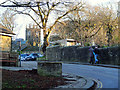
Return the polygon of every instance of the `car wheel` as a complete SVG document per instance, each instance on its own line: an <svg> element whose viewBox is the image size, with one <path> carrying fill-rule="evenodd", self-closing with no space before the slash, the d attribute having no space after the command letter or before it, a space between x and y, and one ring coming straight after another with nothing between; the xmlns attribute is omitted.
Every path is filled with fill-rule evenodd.
<svg viewBox="0 0 120 90"><path fill-rule="evenodd" d="M34 62L36 58L34 58L33 60Z"/></svg>

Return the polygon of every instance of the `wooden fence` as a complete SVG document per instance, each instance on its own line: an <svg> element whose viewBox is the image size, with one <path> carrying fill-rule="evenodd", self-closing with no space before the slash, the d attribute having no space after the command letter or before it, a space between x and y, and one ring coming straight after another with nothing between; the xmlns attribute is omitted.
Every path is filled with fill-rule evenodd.
<svg viewBox="0 0 120 90"><path fill-rule="evenodd" d="M14 65L14 66L18 66L18 53L8 52L0 52L1 53L0 60L1 63L3 67L5 65L9 66Z"/></svg>

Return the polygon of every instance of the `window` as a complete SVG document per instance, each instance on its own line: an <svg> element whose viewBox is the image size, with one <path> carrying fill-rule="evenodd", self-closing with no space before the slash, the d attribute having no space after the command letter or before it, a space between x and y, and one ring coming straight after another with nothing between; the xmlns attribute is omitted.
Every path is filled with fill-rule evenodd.
<svg viewBox="0 0 120 90"><path fill-rule="evenodd" d="M28 36L30 36L31 32L29 30L28 32Z"/></svg>

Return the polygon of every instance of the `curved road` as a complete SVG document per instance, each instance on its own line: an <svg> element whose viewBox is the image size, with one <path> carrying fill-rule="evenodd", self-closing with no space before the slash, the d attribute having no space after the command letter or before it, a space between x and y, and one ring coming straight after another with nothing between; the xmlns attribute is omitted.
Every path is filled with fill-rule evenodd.
<svg viewBox="0 0 120 90"><path fill-rule="evenodd" d="M68 73L80 76L87 77L92 79L96 79L101 81L102 83L102 88L118 88L119 85L119 90L120 90L120 82L118 82L118 78L120 81L120 69L112 68L111 68L96 66L83 65L77 64L67 64L63 63L62 65L62 69L63 73ZM22 67L26 67L30 69L31 68L35 68L33 69L37 68L37 62L35 61L22 61Z"/></svg>
<svg viewBox="0 0 120 90"><path fill-rule="evenodd" d="M96 66L81 65L79 64L80 65L76 64L65 64L64 62L62 67L63 73L67 73L81 76L90 78L100 80L102 83L102 88L118 88L118 69L113 68L109 68Z"/></svg>

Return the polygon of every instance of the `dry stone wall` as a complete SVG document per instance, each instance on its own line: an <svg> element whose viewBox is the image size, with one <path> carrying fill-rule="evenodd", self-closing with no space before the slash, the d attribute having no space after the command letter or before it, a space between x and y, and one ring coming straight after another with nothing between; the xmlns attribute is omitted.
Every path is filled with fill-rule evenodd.
<svg viewBox="0 0 120 90"><path fill-rule="evenodd" d="M75 61L85 63L89 63L89 58L90 60L89 53L89 48L91 47L85 47L73 46L65 47L56 46L52 47L48 47L47 50L46 54L46 58L51 61L70 61L77 62ZM99 48L100 54L99 53L99 58L100 64L107 64L120 65L120 47L113 47L111 48Z"/></svg>

